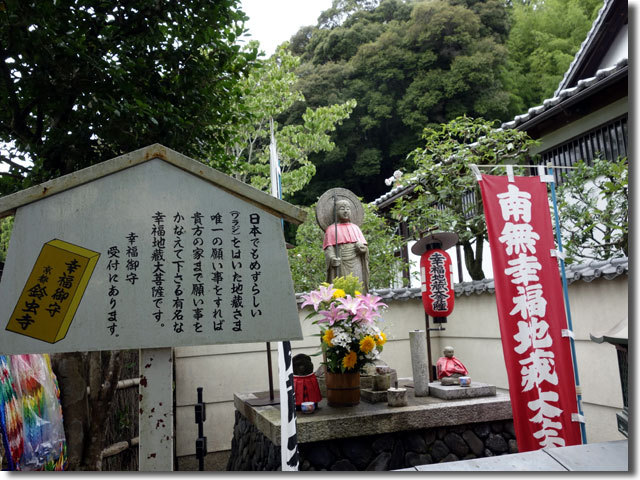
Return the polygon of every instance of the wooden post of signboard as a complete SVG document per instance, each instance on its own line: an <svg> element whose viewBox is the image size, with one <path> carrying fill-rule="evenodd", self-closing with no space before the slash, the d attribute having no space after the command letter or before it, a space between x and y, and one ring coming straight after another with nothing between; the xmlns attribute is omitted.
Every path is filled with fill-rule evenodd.
<svg viewBox="0 0 640 480"><path fill-rule="evenodd" d="M154 349L140 349L139 354L140 384L139 389L140 394L139 409L139 471L173 471L174 439L173 403L173 367L172 348L156 348Z"/></svg>

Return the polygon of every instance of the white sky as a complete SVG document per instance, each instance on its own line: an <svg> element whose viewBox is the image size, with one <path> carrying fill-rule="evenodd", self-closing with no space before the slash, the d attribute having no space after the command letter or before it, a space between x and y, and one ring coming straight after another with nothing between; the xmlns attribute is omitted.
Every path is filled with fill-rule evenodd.
<svg viewBox="0 0 640 480"><path fill-rule="evenodd" d="M250 19L245 23L251 35L250 40L258 40L267 57L271 56L275 51L276 47L283 42L289 40L292 35L296 33L301 26L315 25L321 12L329 8L333 0L241 0L242 9Z"/></svg>

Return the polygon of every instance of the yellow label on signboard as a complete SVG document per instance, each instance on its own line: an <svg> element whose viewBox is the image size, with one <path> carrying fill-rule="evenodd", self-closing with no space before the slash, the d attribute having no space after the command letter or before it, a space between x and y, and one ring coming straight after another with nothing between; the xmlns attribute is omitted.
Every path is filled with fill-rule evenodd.
<svg viewBox="0 0 640 480"><path fill-rule="evenodd" d="M7 325L6 330L54 344L65 337L99 258L100 253L57 239L44 244Z"/></svg>

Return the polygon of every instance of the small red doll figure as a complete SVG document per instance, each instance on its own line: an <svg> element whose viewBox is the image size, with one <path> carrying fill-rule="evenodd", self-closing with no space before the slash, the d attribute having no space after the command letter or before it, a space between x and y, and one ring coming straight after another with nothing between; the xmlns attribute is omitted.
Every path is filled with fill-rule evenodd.
<svg viewBox="0 0 640 480"><path fill-rule="evenodd" d="M444 357L440 357L436 363L437 377L443 385L446 384L459 384L459 377L470 375L464 364L454 356L454 349L450 346L444 347ZM447 379L444 382L443 379Z"/></svg>
<svg viewBox="0 0 640 480"><path fill-rule="evenodd" d="M298 354L293 357L294 386L296 409L299 410L303 402L314 402L316 408L322 397L319 387L317 378L313 370L313 366L310 356L303 354Z"/></svg>

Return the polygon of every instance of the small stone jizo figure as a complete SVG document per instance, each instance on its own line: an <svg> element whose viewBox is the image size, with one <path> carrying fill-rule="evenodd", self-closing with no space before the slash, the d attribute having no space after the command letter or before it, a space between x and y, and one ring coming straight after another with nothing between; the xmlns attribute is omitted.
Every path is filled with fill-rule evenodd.
<svg viewBox="0 0 640 480"><path fill-rule="evenodd" d="M455 385L460 383L459 377L469 375L469 372L462 362L454 356L454 349L450 346L446 346L443 352L444 356L439 358L436 364L437 376L438 380L440 380L442 385Z"/></svg>
<svg viewBox="0 0 640 480"><path fill-rule="evenodd" d="M316 215L318 223L325 232L323 246L327 271L326 281L331 284L335 278L347 276L351 274L358 278L363 286L364 293L368 292L369 286L369 252L366 240L359 227L363 218L363 209L357 197L347 189L337 188L325 192L319 200L316 209Z"/></svg>

